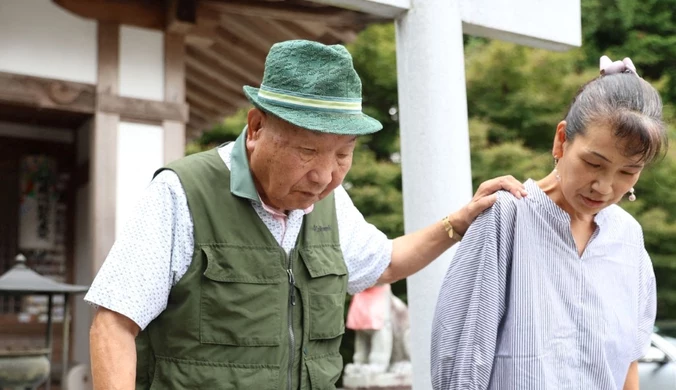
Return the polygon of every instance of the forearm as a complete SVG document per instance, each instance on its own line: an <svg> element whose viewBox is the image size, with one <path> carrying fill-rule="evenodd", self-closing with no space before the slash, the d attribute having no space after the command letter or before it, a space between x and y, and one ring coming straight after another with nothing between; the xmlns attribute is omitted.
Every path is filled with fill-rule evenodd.
<svg viewBox="0 0 676 390"><path fill-rule="evenodd" d="M90 350L93 384L94 390L133 390L135 386L136 364L136 356L135 337L138 332L134 325L129 324L119 319L122 315L103 309L99 309L96 315L90 331Z"/></svg>
<svg viewBox="0 0 676 390"><path fill-rule="evenodd" d="M458 241L450 238L442 223L439 221L419 231L396 238L393 242L392 255L390 264L377 283L390 283L407 277L417 272L429 264ZM455 226L452 218L450 223Z"/></svg>
<svg viewBox="0 0 676 390"><path fill-rule="evenodd" d="M638 363L635 361L630 364L629 368L623 389L624 390L639 390L639 380L638 367Z"/></svg>

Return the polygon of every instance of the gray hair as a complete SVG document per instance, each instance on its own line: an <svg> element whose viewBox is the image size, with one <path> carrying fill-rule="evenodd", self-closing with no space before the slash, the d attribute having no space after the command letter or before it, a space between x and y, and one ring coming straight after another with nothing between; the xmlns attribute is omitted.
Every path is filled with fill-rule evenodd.
<svg viewBox="0 0 676 390"><path fill-rule="evenodd" d="M625 140L625 156L640 156L641 160L647 164L654 161L666 153L668 146L668 137L665 124L662 119L662 102L658 92L647 82L634 74L628 73L619 73L610 75L600 76L581 87L574 99L566 115L566 139L572 142L577 135L584 135L590 125L598 125L609 126L620 140Z"/></svg>

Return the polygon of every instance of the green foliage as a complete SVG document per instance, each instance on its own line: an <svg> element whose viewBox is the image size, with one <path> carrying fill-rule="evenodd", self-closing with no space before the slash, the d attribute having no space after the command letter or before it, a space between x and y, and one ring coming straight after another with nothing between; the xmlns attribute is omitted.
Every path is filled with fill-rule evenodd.
<svg viewBox="0 0 676 390"><path fill-rule="evenodd" d="M190 143L186 147L186 155L213 148L225 142L234 141L243 130L246 124L249 108L241 109L233 115L227 118L221 123L213 127L210 131L204 132L200 138Z"/></svg>

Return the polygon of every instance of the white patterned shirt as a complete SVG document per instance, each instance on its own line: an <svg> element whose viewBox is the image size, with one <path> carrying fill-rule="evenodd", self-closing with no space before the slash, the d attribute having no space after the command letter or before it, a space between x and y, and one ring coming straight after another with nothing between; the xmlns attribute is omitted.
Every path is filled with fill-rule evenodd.
<svg viewBox="0 0 676 390"><path fill-rule="evenodd" d="M439 296L432 331L431 366L434 390L510 390L514 389L545 390L622 390L631 363L643 356L649 346L656 313L656 285L651 261L645 249L641 227L632 216L614 204L602 210L594 217L597 227L580 257L570 229L570 217L532 181L524 183L529 197L519 200L506 193L500 193L494 206L481 214L468 230L450 265Z"/></svg>
<svg viewBox="0 0 676 390"><path fill-rule="evenodd" d="M133 215L114 244L84 299L93 306L101 306L131 318L142 330L166 308L170 290L183 276L192 262L194 244L193 225L185 193L177 175L169 170L164 170L153 179L140 200ZM334 192L341 248L348 271L348 292L352 295L373 285L390 263L392 251L392 242L374 226L368 223L354 205L343 187L339 186ZM288 252L295 246L304 215L311 210L292 210L286 218L282 218L260 202L251 200L251 205L282 248ZM228 169L232 168L231 155L236 143L230 143L217 149Z"/></svg>

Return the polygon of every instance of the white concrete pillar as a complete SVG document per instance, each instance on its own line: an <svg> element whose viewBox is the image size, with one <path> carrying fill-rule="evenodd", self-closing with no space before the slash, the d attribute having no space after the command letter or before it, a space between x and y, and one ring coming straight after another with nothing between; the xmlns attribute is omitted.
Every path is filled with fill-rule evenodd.
<svg viewBox="0 0 676 390"><path fill-rule="evenodd" d="M411 9L396 22L398 83L401 141L405 229L408 234L439 220L449 213L458 209L471 199L472 191L461 15L456 1L442 0L413 0ZM422 271L408 278L408 299L411 324L411 348L415 390L430 389L430 344L431 326L438 292L454 251L451 249Z"/></svg>

